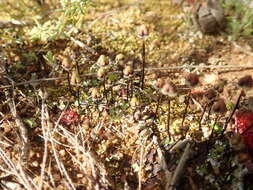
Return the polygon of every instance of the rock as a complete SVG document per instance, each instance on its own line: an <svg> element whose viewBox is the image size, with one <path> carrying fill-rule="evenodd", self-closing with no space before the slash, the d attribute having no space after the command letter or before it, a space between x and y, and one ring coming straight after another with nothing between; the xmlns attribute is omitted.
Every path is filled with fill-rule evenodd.
<svg viewBox="0 0 253 190"><path fill-rule="evenodd" d="M197 3L196 2L193 9L194 19L193 17L194 23L203 33L208 34L216 33L220 31L224 28L225 24L224 10L223 9L220 4L219 0L207 0L207 2Z"/></svg>

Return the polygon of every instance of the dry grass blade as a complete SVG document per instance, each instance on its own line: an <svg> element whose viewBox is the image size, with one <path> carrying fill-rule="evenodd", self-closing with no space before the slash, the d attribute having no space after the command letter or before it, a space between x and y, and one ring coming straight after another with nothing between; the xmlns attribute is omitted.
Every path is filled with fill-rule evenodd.
<svg viewBox="0 0 253 190"><path fill-rule="evenodd" d="M14 20L10 20L12 21L0 21L0 29L8 28L23 27L32 25L32 23L30 23L22 21Z"/></svg>
<svg viewBox="0 0 253 190"><path fill-rule="evenodd" d="M29 143L28 132L26 127L22 121L22 120L18 114L15 106L14 97L9 94L11 93L6 92L6 96L8 100L8 105L10 109L12 115L15 120L15 122L19 130L20 146L21 154L20 159L21 157L21 162L24 166L25 165L27 164L27 160L29 151ZM12 98L9 98L10 97Z"/></svg>
<svg viewBox="0 0 253 190"><path fill-rule="evenodd" d="M158 155L159 163L160 164L162 168L165 173L165 177L166 181L165 190L169 190L169 188L171 180L172 174L168 169L168 168L165 157L164 156L162 150L159 145L158 140L159 139L155 136L153 136L153 141L154 143L157 147L157 151Z"/></svg>
<svg viewBox="0 0 253 190"><path fill-rule="evenodd" d="M184 65L182 66L162 67L153 67L145 68L145 71L164 71L171 70L174 72L181 72L182 69L212 69L230 71L230 70L234 71L236 69L243 69L252 70L253 68L253 66L249 65L237 65L239 66L231 65ZM14 86L20 86L28 84L36 83L40 83L44 82L60 80L65 80L69 77L53 77L51 78L44 78L15 83L12 85L4 85L0 86L0 89L10 88ZM97 73L86 73L79 76L82 78L96 77L97 75ZM123 72L121 71L111 71L113 72L108 72L108 76L110 74L120 74ZM139 73L141 70L142 69L135 69L134 71L135 73Z"/></svg>
<svg viewBox="0 0 253 190"><path fill-rule="evenodd" d="M7 166L9 170L7 170L3 168L0 170L4 171L9 174L16 177L19 183L23 185L27 190L31 190L38 189L36 186L32 181L29 176L25 174L23 170L21 165L15 165L12 161L6 154L2 149L1 147L0 149L0 156L3 160L4 162Z"/></svg>
<svg viewBox="0 0 253 190"><path fill-rule="evenodd" d="M141 146L140 149L141 150L140 153L140 159L138 175L138 190L141 190L142 188L142 170L143 166L144 154L144 147L146 143L147 139L146 137L140 145Z"/></svg>
<svg viewBox="0 0 253 190"><path fill-rule="evenodd" d="M45 103L46 95L46 93L41 90L40 93L42 101L41 114L41 123L44 140L44 150L42 162L41 171L40 179L39 184L39 189L42 189L42 186L45 174L45 170L48 153L48 135L50 128L49 114L48 111L47 107Z"/></svg>

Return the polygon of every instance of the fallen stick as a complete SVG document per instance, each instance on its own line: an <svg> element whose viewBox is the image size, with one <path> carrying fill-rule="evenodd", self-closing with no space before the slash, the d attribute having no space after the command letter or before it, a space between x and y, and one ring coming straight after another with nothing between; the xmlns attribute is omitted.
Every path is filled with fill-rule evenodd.
<svg viewBox="0 0 253 190"><path fill-rule="evenodd" d="M179 179L180 179L183 173L186 163L188 160L190 156L191 150L190 151L191 144L189 143L187 143L186 147L182 156L181 157L181 158L174 173L172 178L171 181L169 190L171 190L175 189L175 188L178 184L179 183Z"/></svg>
<svg viewBox="0 0 253 190"><path fill-rule="evenodd" d="M32 23L28 22L21 21L15 20L12 20L8 21L0 21L0 29L8 28L23 27L32 25Z"/></svg>
<svg viewBox="0 0 253 190"><path fill-rule="evenodd" d="M185 65L187 66L183 66L165 67L155 67L145 68L145 71L153 71L179 70L178 72L181 72L181 69L192 69L196 68L201 69L227 69L229 72L229 70L238 68L243 69L253 69L253 66L236 66L232 65L220 66L193 66ZM55 77L51 78L44 78L33 80L26 81L22 82L14 83L14 86L20 86L28 84L44 82L49 81L64 80L68 78L66 77ZM80 75L81 78L90 77L96 77L97 75L97 73L88 73ZM2 85L4 86L0 86L0 89L10 88L13 86L11 85ZM120 71L112 71L107 74L119 74L122 72ZM133 71L136 72L140 72L141 70L142 69L137 69ZM172 71L174 72L176 71Z"/></svg>
<svg viewBox="0 0 253 190"><path fill-rule="evenodd" d="M28 133L27 129L19 115L17 113L14 100L14 97L10 97L12 98L9 98L8 105L10 109L12 116L14 119L19 131L20 147L20 155L21 153L20 160L22 165L26 165L27 163L28 156L29 150L29 142ZM10 95L8 94L5 96L7 97Z"/></svg>
<svg viewBox="0 0 253 190"><path fill-rule="evenodd" d="M166 186L165 184L165 190L169 190L169 187L171 182L172 172L170 172L167 165L166 160L165 158L158 142L158 138L157 136L153 136L153 141L157 148L158 160L159 163L164 172L166 181L165 182Z"/></svg>

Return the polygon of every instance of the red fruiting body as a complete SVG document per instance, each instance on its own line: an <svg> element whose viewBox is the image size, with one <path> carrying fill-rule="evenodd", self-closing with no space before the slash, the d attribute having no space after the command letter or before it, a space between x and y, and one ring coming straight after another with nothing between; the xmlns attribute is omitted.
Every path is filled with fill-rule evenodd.
<svg viewBox="0 0 253 190"><path fill-rule="evenodd" d="M248 110L244 109L240 109L242 110L237 111L235 115L235 124L236 128L235 131L243 136L242 137L244 143L252 154L253 152L253 111Z"/></svg>
<svg viewBox="0 0 253 190"><path fill-rule="evenodd" d="M238 129L236 129L238 133L242 134L251 127L253 127L253 112L249 110L243 109L239 110L238 110L235 115L235 124L237 128Z"/></svg>
<svg viewBox="0 0 253 190"><path fill-rule="evenodd" d="M64 125L70 125L77 122L79 117L78 113L74 110L72 109L70 109L65 112L60 120L60 122Z"/></svg>

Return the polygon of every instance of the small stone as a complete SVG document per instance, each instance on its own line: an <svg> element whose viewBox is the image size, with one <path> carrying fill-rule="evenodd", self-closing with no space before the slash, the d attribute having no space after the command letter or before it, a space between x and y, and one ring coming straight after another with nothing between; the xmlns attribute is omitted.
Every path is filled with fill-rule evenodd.
<svg viewBox="0 0 253 190"><path fill-rule="evenodd" d="M59 152L59 155L63 157L66 155L66 151L63 149L62 148Z"/></svg>
<svg viewBox="0 0 253 190"><path fill-rule="evenodd" d="M77 174L77 178L83 178L83 174L79 173Z"/></svg>
<svg viewBox="0 0 253 190"><path fill-rule="evenodd" d="M32 164L33 167L38 167L39 165L38 161L33 161Z"/></svg>

